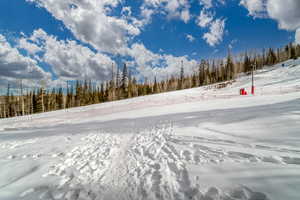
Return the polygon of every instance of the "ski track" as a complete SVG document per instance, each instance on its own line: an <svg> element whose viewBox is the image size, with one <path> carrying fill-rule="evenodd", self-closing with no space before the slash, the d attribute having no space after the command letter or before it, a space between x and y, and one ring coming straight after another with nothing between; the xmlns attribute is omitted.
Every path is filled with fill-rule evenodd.
<svg viewBox="0 0 300 200"><path fill-rule="evenodd" d="M65 155L60 155L60 162L51 166L48 172L43 177L55 176L60 178L60 183L56 186L36 188L23 192L23 196L35 194L39 194L40 199L58 200L62 199L69 200L112 200L116 199L121 200L137 200L141 199L152 200L165 200L169 199L182 200L190 199L207 200L265 200L269 199L266 194L253 191L246 186L232 186L231 188L223 189L215 187L203 188L196 184L192 183L190 175L187 169L187 165L204 165L208 163L218 164L222 162L266 162L274 164L287 165L293 164L300 165L300 152L292 149L282 149L265 145L237 143L229 140L213 139L191 136L181 136L175 135L172 126L166 125L163 127L157 127L150 130L137 133L126 134L94 133L87 135L81 139L81 144L73 149ZM248 149L254 149L254 152L266 151L274 156L261 156L262 153L257 154L226 150L226 148L210 147L209 142L223 146L229 145L240 148L248 152L253 152ZM277 156L281 152L291 152L298 157Z"/></svg>

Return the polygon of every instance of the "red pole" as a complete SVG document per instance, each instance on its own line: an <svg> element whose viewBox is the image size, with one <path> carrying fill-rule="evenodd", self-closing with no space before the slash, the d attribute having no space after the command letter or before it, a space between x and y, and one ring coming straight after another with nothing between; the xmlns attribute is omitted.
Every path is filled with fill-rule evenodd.
<svg viewBox="0 0 300 200"><path fill-rule="evenodd" d="M254 79L254 65L256 64L253 64L252 67L252 81L251 94L254 95L255 93Z"/></svg>

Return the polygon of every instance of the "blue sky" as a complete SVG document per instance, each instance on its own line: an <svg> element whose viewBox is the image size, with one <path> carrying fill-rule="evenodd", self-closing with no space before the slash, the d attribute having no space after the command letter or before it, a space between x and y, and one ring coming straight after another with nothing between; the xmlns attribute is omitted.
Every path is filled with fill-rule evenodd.
<svg viewBox="0 0 300 200"><path fill-rule="evenodd" d="M183 59L187 72L191 73L201 58L220 58L226 56L228 47L235 53L272 47L281 47L287 43L298 41L294 31L300 30L297 20L298 14L289 13L283 10L278 13L278 9L273 9L274 5L281 7L282 1L276 0L171 0L89 0L83 1L75 0L55 1L45 0L1 0L0 5L0 34L2 38L0 56L0 84L18 79L24 79L28 85L32 81L46 80L50 84L60 84L67 80L80 79L107 80L111 75L111 64L115 67L126 61L137 77L141 79L146 76L159 76L163 78L177 73L178 64ZM299 10L299 1L288 0L284 6L292 6Z"/></svg>

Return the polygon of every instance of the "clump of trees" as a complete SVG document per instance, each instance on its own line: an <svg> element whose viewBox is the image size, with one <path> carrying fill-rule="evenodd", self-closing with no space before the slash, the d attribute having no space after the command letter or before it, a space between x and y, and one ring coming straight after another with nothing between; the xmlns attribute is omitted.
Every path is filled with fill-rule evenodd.
<svg viewBox="0 0 300 200"><path fill-rule="evenodd" d="M21 95L13 95L9 84L7 87L7 91L6 95L0 97L0 118L4 118L27 115L75 107L83 106L117 100L158 93L197 87L211 84L233 80L237 74L251 72L255 65L255 70L260 69L264 66L269 66L291 59L295 59L300 56L300 45L294 45L290 43L283 48L263 50L261 54L251 53L245 53L234 58L229 51L227 58L220 60L201 60L196 72L190 75L186 75L184 71L184 63L182 62L178 69L179 76L172 76L165 80L158 81L155 76L153 81L148 81L147 76L144 82L137 82L134 76L133 78L125 63L121 72L118 67L116 74L112 71L112 75L111 80L97 85L93 84L92 81L78 81L65 88L54 88L51 90L46 90L43 87L33 90L28 91L24 96L22 84L20 85Z"/></svg>

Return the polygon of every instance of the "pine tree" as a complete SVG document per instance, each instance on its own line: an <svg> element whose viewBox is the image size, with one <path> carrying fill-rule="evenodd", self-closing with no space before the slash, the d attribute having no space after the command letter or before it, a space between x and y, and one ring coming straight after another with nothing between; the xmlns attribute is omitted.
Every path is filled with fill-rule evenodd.
<svg viewBox="0 0 300 200"><path fill-rule="evenodd" d="M119 88L120 86L121 79L120 78L120 71L118 67L117 71L116 80L116 87Z"/></svg>
<svg viewBox="0 0 300 200"><path fill-rule="evenodd" d="M37 93L37 95L35 95L35 103L36 103L34 111L36 113L40 113L45 112L44 101L45 92L43 88L40 88Z"/></svg>
<svg viewBox="0 0 300 200"><path fill-rule="evenodd" d="M296 57L300 57L300 45L298 43L295 49L296 49Z"/></svg>
<svg viewBox="0 0 300 200"><path fill-rule="evenodd" d="M67 84L67 89L66 104L66 108L70 108L73 107L73 86L72 84L70 89Z"/></svg>
<svg viewBox="0 0 300 200"><path fill-rule="evenodd" d="M293 60L297 59L296 52L296 50L292 43L290 43L290 48L289 46L290 52L290 59L295 59Z"/></svg>
<svg viewBox="0 0 300 200"><path fill-rule="evenodd" d="M64 102L63 93L63 89L60 87L58 91L58 95L57 93L56 98L57 109L64 109Z"/></svg>
<svg viewBox="0 0 300 200"><path fill-rule="evenodd" d="M127 66L128 65L124 64L122 78L122 87L121 85L122 91L122 96L123 98L127 98L128 86L128 71Z"/></svg>
<svg viewBox="0 0 300 200"><path fill-rule="evenodd" d="M198 75L194 74L192 76L192 86L190 87L194 87L193 88L198 86L197 81L197 76Z"/></svg>
<svg viewBox="0 0 300 200"><path fill-rule="evenodd" d="M114 75L114 66L112 63L111 74L110 89L109 99L112 101L114 101L116 98L116 86L115 82L116 83Z"/></svg>
<svg viewBox="0 0 300 200"><path fill-rule="evenodd" d="M231 55L230 50L228 50L228 54L226 63L225 67L226 71L226 80L230 80L234 79L235 73L234 69L234 65Z"/></svg>
<svg viewBox="0 0 300 200"><path fill-rule="evenodd" d="M250 72L251 70L251 63L250 59L247 54L247 52L244 57L244 61L243 65L244 69L244 72Z"/></svg>
<svg viewBox="0 0 300 200"><path fill-rule="evenodd" d="M277 61L276 55L275 54L273 50L273 49L270 48L268 52L267 60L267 64L270 65L274 65Z"/></svg>
<svg viewBox="0 0 300 200"><path fill-rule="evenodd" d="M125 89L127 87L128 83L128 71L127 66L128 65L124 64L122 78L122 88Z"/></svg>
<svg viewBox="0 0 300 200"><path fill-rule="evenodd" d="M40 106L38 104L38 99L35 91L33 91L32 100L32 108L33 112L31 113L39 113L40 111Z"/></svg>
<svg viewBox="0 0 300 200"><path fill-rule="evenodd" d="M104 102L105 100L104 95L105 91L104 87L104 83L102 82L100 86L99 102Z"/></svg>
<svg viewBox="0 0 300 200"><path fill-rule="evenodd" d="M77 107L82 105L82 87L80 82L78 81L76 81L76 89L75 102L75 106L77 106Z"/></svg>
<svg viewBox="0 0 300 200"><path fill-rule="evenodd" d="M178 87L179 85L178 89L184 89L184 72L183 61L181 61L181 62L180 77Z"/></svg>
<svg viewBox="0 0 300 200"><path fill-rule="evenodd" d="M285 55L286 55L285 59L289 59L290 57L290 47L291 46L287 45L285 47Z"/></svg>
<svg viewBox="0 0 300 200"><path fill-rule="evenodd" d="M154 82L153 91L154 93L158 93L159 91L159 89L156 77L155 75Z"/></svg>
<svg viewBox="0 0 300 200"><path fill-rule="evenodd" d="M10 84L8 84L7 87L7 91L5 103L6 105L6 110L5 108L6 112L6 116L8 117L11 117L11 109L10 102L11 104L10 99Z"/></svg>
<svg viewBox="0 0 300 200"><path fill-rule="evenodd" d="M20 86L20 90L21 94L20 95L20 101L21 101L19 105L20 105L21 115L24 116L25 114L25 106L24 102L23 89L23 84L21 79Z"/></svg>
<svg viewBox="0 0 300 200"><path fill-rule="evenodd" d="M199 86L203 86L205 81L205 64L206 66L205 60L202 59L200 64L199 67L199 71L198 69L199 75Z"/></svg>

